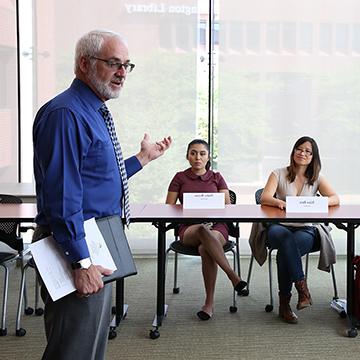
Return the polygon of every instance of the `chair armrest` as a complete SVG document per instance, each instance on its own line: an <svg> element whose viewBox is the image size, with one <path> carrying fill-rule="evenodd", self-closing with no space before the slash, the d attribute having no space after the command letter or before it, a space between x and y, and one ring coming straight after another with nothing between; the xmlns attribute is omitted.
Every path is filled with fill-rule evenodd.
<svg viewBox="0 0 360 360"><path fill-rule="evenodd" d="M33 230L34 232L35 228L34 226L20 226L19 229L20 232L27 232L29 230Z"/></svg>
<svg viewBox="0 0 360 360"><path fill-rule="evenodd" d="M175 223L171 223L166 226L166 231L173 229L175 230L175 229L179 227L179 224Z"/></svg>

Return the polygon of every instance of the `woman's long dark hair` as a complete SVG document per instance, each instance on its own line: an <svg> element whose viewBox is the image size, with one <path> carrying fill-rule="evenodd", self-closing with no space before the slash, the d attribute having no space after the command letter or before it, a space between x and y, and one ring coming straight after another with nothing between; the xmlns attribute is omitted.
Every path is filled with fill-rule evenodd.
<svg viewBox="0 0 360 360"><path fill-rule="evenodd" d="M288 173L287 177L290 182L294 182L296 175L296 165L294 161L294 155L295 151L298 147L306 142L310 142L312 147L312 159L305 172L305 175L307 179L309 184L312 185L318 179L321 168L321 163L319 151L317 144L313 138L307 136L303 136L297 140L293 147L290 157L290 165L287 167Z"/></svg>
<svg viewBox="0 0 360 360"><path fill-rule="evenodd" d="M187 160L188 158L189 151L192 145L196 144L200 144L205 146L209 154L209 159L207 163L206 164L205 169L208 170L209 170L211 166L210 157L210 149L209 145L205 140L199 139L193 139L188 145L186 155Z"/></svg>

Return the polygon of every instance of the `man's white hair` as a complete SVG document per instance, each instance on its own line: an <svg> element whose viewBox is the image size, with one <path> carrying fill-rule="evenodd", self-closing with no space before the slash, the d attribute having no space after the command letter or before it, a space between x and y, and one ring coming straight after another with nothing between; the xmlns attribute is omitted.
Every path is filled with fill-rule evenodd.
<svg viewBox="0 0 360 360"><path fill-rule="evenodd" d="M126 40L119 34L115 32L107 30L94 30L87 33L81 37L78 41L76 45L75 53L74 70L76 74L79 70L80 58L88 56L97 56L100 52L102 48L105 39L107 38L116 37L123 43L127 46Z"/></svg>

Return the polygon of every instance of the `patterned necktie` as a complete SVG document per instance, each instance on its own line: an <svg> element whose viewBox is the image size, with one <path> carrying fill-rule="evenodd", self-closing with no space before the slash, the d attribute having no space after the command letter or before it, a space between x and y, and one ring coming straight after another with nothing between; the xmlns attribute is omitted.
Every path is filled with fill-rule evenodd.
<svg viewBox="0 0 360 360"><path fill-rule="evenodd" d="M113 119L105 103L101 106L100 110L103 117L109 134L113 145L116 158L120 175L122 181L123 189L123 208L125 217L126 225L128 226L130 222L130 213L129 196L129 192L127 174L123 157L119 141L118 141L115 128Z"/></svg>

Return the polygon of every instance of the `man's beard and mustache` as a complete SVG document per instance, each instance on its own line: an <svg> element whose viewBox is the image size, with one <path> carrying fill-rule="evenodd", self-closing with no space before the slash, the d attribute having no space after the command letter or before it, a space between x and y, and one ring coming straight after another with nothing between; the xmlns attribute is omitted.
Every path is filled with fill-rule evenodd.
<svg viewBox="0 0 360 360"><path fill-rule="evenodd" d="M114 81L121 84L121 87L115 90L112 89L110 83L105 82L101 80L97 77L97 75L95 67L89 72L88 78L94 87L101 96L102 98L107 99L114 99L118 97L119 95L125 79L123 76L118 76L114 75L112 79L109 81Z"/></svg>

